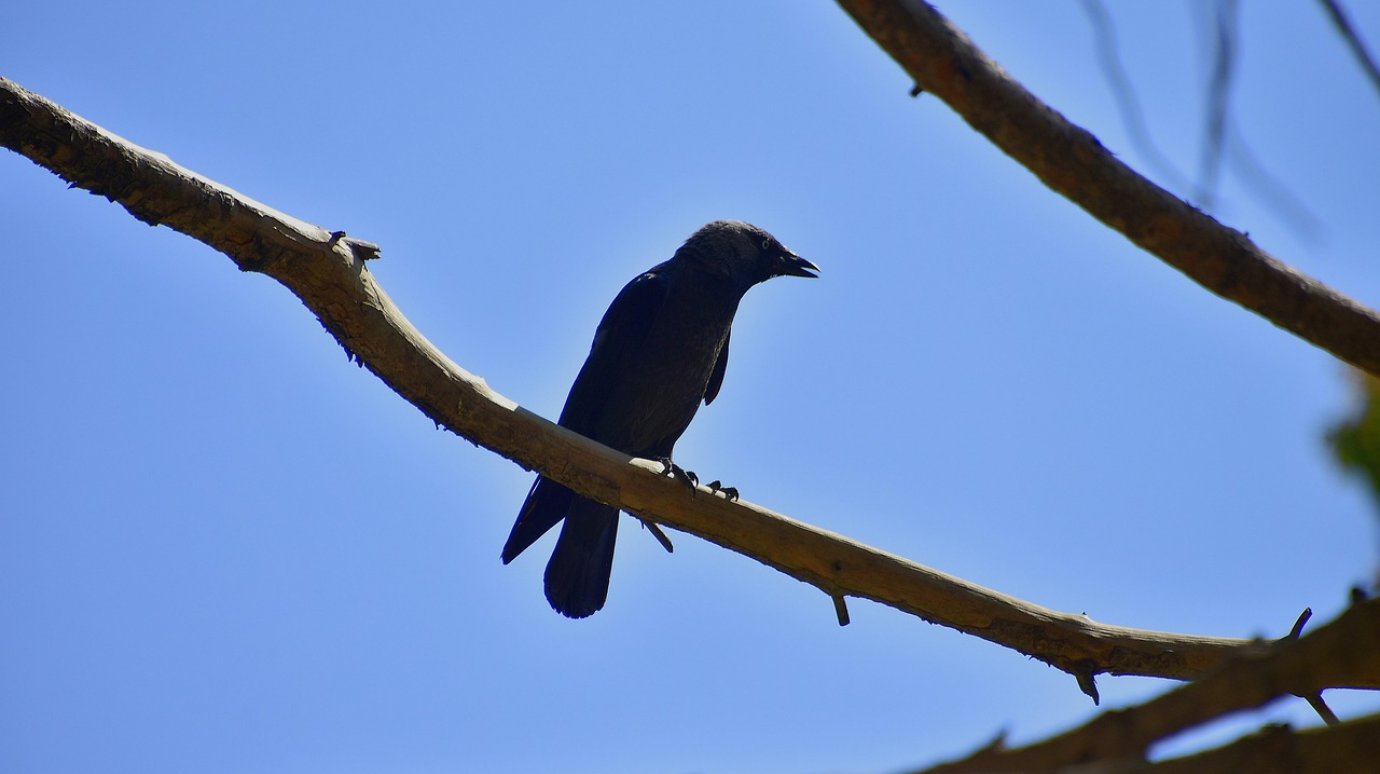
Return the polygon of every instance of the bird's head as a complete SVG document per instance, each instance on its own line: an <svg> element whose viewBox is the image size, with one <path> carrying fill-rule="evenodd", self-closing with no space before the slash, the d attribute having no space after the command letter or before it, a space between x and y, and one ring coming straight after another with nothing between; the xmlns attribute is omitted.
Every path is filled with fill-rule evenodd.
<svg viewBox="0 0 1380 774"><path fill-rule="evenodd" d="M765 230L742 221L730 220L718 220L707 224L693 234L677 254L678 258L692 261L699 268L712 274L729 278L744 291L753 285L778 276L817 277L818 267L787 248Z"/></svg>

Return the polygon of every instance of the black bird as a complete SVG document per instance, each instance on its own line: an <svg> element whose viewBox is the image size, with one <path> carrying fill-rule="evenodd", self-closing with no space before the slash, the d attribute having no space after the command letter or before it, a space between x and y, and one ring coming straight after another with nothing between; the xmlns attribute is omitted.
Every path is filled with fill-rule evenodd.
<svg viewBox="0 0 1380 774"><path fill-rule="evenodd" d="M727 364L731 323L741 298L754 285L777 276L817 277L818 266L790 251L766 231L741 221L719 220L701 227L667 260L630 281L615 298L595 332L591 350L570 391L558 424L632 456L663 461L669 472L686 475L670 462L673 448L702 403L709 404L719 392ZM506 565L563 518L565 523L545 572L545 595L555 610L571 618L584 618L601 609L606 601L617 530L619 509L581 497L559 483L538 476L524 502L501 555Z"/></svg>

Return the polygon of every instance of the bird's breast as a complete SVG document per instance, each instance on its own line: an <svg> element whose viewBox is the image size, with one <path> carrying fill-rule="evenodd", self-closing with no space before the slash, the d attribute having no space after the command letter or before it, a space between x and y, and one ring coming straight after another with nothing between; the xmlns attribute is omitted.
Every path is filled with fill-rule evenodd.
<svg viewBox="0 0 1380 774"><path fill-rule="evenodd" d="M622 371L612 382L599 430L600 440L631 454L670 454L669 447L690 422L701 403L709 380L729 332L736 305L704 303L668 303L651 322L645 336L624 361ZM653 447L668 445L664 452Z"/></svg>

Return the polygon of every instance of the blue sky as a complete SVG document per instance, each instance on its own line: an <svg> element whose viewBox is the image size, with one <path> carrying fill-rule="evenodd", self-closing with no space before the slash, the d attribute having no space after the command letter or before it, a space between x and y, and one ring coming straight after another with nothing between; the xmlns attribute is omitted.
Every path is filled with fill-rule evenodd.
<svg viewBox="0 0 1380 774"><path fill-rule="evenodd" d="M678 461L766 506L1007 593L1118 625L1227 636L1281 636L1306 605L1328 621L1380 558L1372 502L1331 464L1321 435L1351 404L1343 367L1328 355L1203 291L1046 189L930 96L910 100L906 76L832 3L413 4L29 4L9 10L0 37L0 73L139 144L297 217L383 245L373 271L412 321L456 361L529 409L556 417L605 306L621 286L710 218L752 220L824 268L819 281L781 280L752 291L739 312L725 388L677 446ZM1077 724L1096 711L1068 676L999 647L855 599L852 626L837 628L827 597L753 562L682 535L672 557L626 522L607 609L587 621L569 622L547 609L539 580L550 538L506 568L497 556L531 475L433 425L345 356L288 291L175 232L150 228L10 153L0 154L0 210L6 230L7 410L0 414L0 769L21 772L782 772L885 771L962 754L1006 728L1019 743ZM1282 259L1373 306L1380 304L1378 99L1313 3L1243 5L1234 123L1252 151L1322 225L1305 234L1228 168L1215 213ZM942 4L941 8L1020 81L1143 171L1096 65L1088 21L1075 2ZM1126 65L1162 151L1190 174L1199 160L1207 66L1206 3L1111 3ZM1123 706L1172 687L1164 681L1103 677L1104 706ZM1380 7L1350 4L1363 35L1380 45ZM1343 716L1377 709L1375 697L1330 694ZM1247 718L1313 719L1296 704Z"/></svg>

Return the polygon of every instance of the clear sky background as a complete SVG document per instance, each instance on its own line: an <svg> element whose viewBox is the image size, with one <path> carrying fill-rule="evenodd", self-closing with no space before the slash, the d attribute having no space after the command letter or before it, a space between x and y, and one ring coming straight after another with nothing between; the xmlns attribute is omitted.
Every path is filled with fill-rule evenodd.
<svg viewBox="0 0 1380 774"><path fill-rule="evenodd" d="M1200 634L1282 636L1305 606L1326 622L1377 569L1377 523L1364 488L1334 467L1321 437L1352 405L1344 368L1332 357L1203 290L1052 193L929 95L911 100L906 76L831 2L744 3L26 3L9 8L0 35L0 73L139 144L297 217L383 245L372 270L412 321L457 362L531 410L555 418L606 305L630 277L665 258L703 221L727 216L757 222L824 269L820 280L779 280L751 291L738 317L724 390L678 444L679 462L763 505L1007 593L1113 624ZM606 610L578 623L552 613L540 589L551 536L507 568L497 558L531 474L434 426L347 357L287 290L178 233L148 226L6 151L0 154L5 349L0 444L0 770L8 772L880 772L961 755L1005 729L1020 743L1073 726L1097 711L1068 676L1013 652L857 599L844 629L819 591L684 534L670 557L626 519ZM1314 2L1242 3L1233 133L1318 221L1312 232L1275 207L1229 163L1214 212L1280 258L1373 306L1380 304L1380 101ZM942 3L941 8L1020 81L1142 171L1096 61L1089 23L1077 2ZM1191 177L1202 153L1210 4L1111 2L1124 60L1161 151ZM1124 706L1173 687L1165 681L1102 677L1103 706ZM1216 740L1273 717L1317 721L1296 701L1208 735ZM1349 3L1363 35L1380 46L1380 4ZM1380 708L1376 697L1333 693L1327 698L1344 717Z"/></svg>

